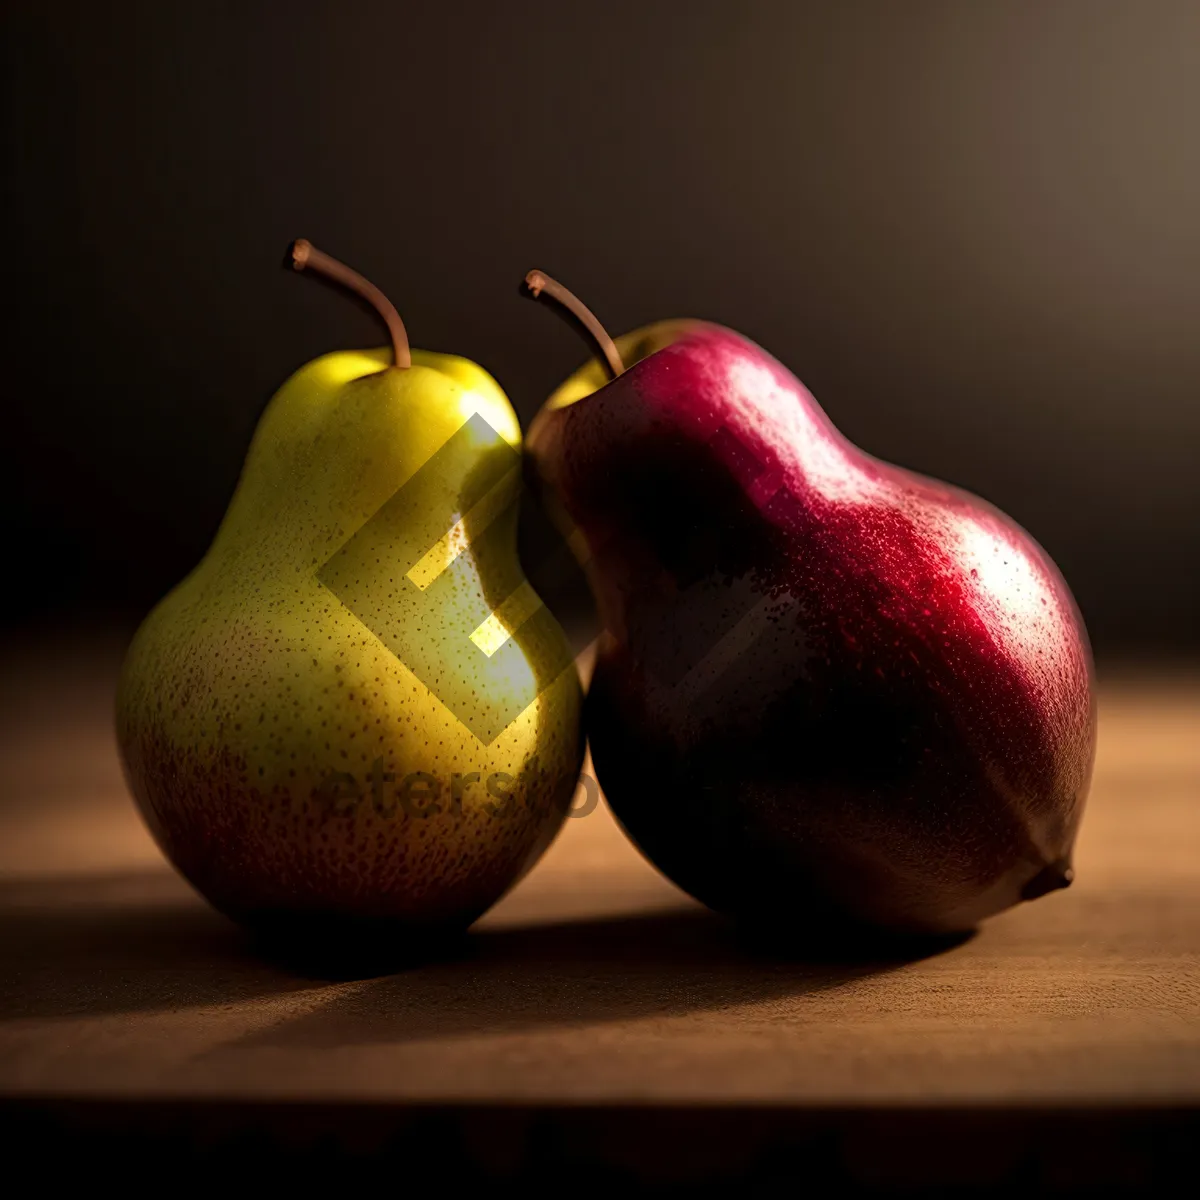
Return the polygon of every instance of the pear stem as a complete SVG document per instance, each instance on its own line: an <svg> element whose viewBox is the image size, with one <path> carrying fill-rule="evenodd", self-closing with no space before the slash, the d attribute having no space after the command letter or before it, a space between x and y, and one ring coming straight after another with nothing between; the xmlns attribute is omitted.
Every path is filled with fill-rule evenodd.
<svg viewBox="0 0 1200 1200"><path fill-rule="evenodd" d="M395 368L406 369L411 366L411 353L406 329L395 307L382 291L360 274L312 245L307 239L300 238L290 244L288 257L295 271L312 270L360 297L373 307L386 324L391 337Z"/></svg>
<svg viewBox="0 0 1200 1200"><path fill-rule="evenodd" d="M528 272L525 278L525 285L535 299L545 292L577 319L594 341L607 364L613 378L623 374L624 365L615 343L603 326L586 305L566 287L540 270L535 269Z"/></svg>

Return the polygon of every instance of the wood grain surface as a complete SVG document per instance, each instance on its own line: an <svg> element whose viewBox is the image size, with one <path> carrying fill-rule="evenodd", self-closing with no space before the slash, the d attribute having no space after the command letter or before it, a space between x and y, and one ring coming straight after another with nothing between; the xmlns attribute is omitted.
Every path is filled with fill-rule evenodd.
<svg viewBox="0 0 1200 1200"><path fill-rule="evenodd" d="M123 784L111 732L111 690L120 647L107 640L64 640L9 651L0 699L0 1090L10 1103L56 1098L243 1104L284 1100L324 1105L779 1106L832 1110L1090 1107L1195 1110L1200 1103L1200 683L1194 677L1113 679L1102 687L1100 757L1078 851L1076 886L995 918L959 944L892 960L858 954L782 955L754 947L666 883L630 846L603 807L568 824L539 866L444 959L385 976L329 980L274 962L207 906L166 866L135 813Z"/></svg>

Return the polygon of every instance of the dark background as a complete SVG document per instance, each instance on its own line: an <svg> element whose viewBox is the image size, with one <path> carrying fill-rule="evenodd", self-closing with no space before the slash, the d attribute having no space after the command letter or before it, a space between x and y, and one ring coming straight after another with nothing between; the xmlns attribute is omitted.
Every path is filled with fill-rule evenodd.
<svg viewBox="0 0 1200 1200"><path fill-rule="evenodd" d="M1081 602L1100 656L1196 654L1200 640L1200 3L1142 0L623 4L161 3L5 5L6 248L5 468L0 477L8 583L1 590L5 622L134 619L200 558L225 508L254 424L270 393L301 362L328 349L383 341L373 321L347 301L279 269L286 241L301 233L369 274L401 307L415 345L463 354L485 364L508 390L524 422L585 351L567 329L516 293L525 269L542 265L580 292L615 333L671 314L709 317L743 330L796 370L850 438L876 454L971 487L1014 514L1056 557Z"/></svg>

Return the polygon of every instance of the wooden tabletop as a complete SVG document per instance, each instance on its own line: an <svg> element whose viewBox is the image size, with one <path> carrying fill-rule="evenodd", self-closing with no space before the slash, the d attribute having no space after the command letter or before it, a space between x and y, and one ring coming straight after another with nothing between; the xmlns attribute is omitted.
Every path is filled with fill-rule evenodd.
<svg viewBox="0 0 1200 1200"><path fill-rule="evenodd" d="M60 638L7 648L0 704L0 1093L29 1112L56 1102L250 1106L282 1102L409 1109L647 1110L968 1111L1195 1112L1200 1105L1200 682L1195 678L1115 678L1102 688L1099 757L1078 851L1076 886L995 918L962 943L907 961L797 961L755 949L661 878L624 839L604 807L571 821L539 865L447 959L383 977L329 981L264 959L240 931L209 909L165 864L139 820L122 781L111 730L111 691L121 648L114 640Z"/></svg>

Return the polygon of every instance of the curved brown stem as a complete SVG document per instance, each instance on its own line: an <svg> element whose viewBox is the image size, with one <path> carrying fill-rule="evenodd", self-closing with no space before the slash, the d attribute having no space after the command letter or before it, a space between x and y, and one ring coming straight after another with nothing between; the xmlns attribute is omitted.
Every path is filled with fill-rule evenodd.
<svg viewBox="0 0 1200 1200"><path fill-rule="evenodd" d="M406 329L395 307L382 291L360 274L312 245L307 239L300 238L293 242L289 249L289 258L296 271L313 270L362 298L374 308L385 322L391 337L395 367L402 369L411 367L411 354Z"/></svg>
<svg viewBox="0 0 1200 1200"><path fill-rule="evenodd" d="M540 270L528 271L524 283L534 298L539 297L544 291L576 318L595 342L614 379L624 372L624 365L615 343L600 322L581 300L560 283Z"/></svg>

